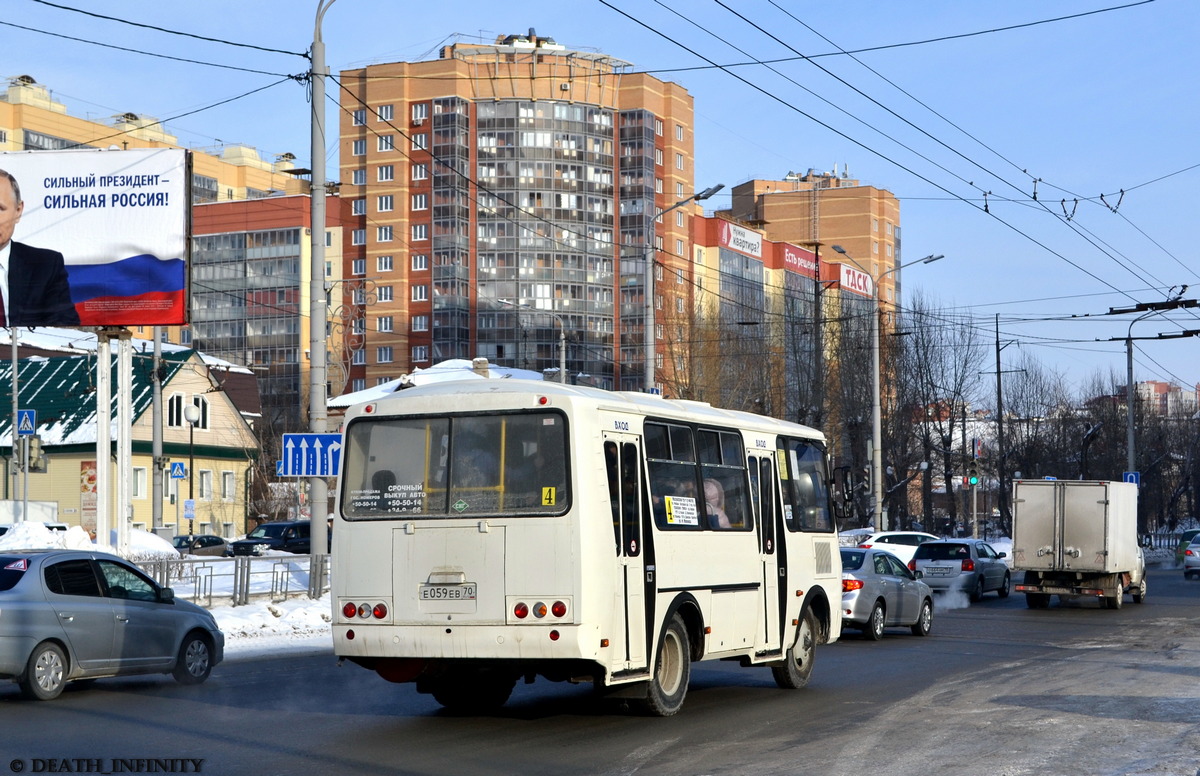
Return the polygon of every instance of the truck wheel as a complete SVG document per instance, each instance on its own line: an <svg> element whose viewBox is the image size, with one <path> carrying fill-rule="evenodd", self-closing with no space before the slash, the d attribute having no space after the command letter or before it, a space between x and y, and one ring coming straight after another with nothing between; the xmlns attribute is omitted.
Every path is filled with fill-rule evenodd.
<svg viewBox="0 0 1200 776"><path fill-rule="evenodd" d="M1122 590L1118 589L1116 596L1110 597L1105 597L1104 601L1108 609L1118 610L1122 608L1124 595Z"/></svg>
<svg viewBox="0 0 1200 776"><path fill-rule="evenodd" d="M1147 582L1144 574L1136 590L1132 594L1132 599L1134 603L1139 604L1143 603L1145 599L1147 591Z"/></svg>
<svg viewBox="0 0 1200 776"><path fill-rule="evenodd" d="M1049 606L1050 598L1050 594L1038 593L1026 593L1026 599L1027 607L1031 609L1044 609Z"/></svg>

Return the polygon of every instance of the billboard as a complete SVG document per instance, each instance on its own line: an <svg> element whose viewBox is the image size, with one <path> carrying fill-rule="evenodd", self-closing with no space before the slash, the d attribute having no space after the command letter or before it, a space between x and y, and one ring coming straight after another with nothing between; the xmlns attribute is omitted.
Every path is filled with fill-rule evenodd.
<svg viewBox="0 0 1200 776"><path fill-rule="evenodd" d="M105 150L89 149L0 153L0 169L12 176L23 202L15 213L4 210L13 195L9 178L0 175L0 251L11 244L6 304L8 326L122 326L186 324L187 232L190 193L187 152L182 149L149 149ZM11 242L4 234L11 226Z"/></svg>

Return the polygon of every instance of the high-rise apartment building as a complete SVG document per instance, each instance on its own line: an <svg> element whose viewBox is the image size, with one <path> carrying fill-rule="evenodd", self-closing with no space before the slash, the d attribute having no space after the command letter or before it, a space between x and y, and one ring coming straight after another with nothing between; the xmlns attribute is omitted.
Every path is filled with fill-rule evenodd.
<svg viewBox="0 0 1200 776"><path fill-rule="evenodd" d="M372 386L445 359L483 356L501 365L541 370L558 368L560 332L567 335L566 369L603 387L639 390L645 385L647 256L652 256L659 276L688 265L688 210L681 208L657 219L659 213L693 193L693 99L681 86L631 71L630 63L602 54L569 50L532 30L484 45L460 43L444 47L438 60L374 65L341 73L341 194L350 204L345 255L347 277L366 280L365 302L354 325L365 337L364 362L351 374L356 385ZM655 290L656 309L666 300Z"/></svg>

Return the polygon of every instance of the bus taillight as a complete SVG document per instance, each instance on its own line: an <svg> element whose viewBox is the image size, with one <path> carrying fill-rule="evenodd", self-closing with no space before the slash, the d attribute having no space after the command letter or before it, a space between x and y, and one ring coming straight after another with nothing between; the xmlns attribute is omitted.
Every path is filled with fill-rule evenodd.
<svg viewBox="0 0 1200 776"><path fill-rule="evenodd" d="M532 609L534 614L538 619L545 617L548 612L548 607L542 602L537 602Z"/></svg>
<svg viewBox="0 0 1200 776"><path fill-rule="evenodd" d="M551 608L551 613L556 617L560 618L566 615L567 609L566 604L561 601L556 601Z"/></svg>
<svg viewBox="0 0 1200 776"><path fill-rule="evenodd" d="M349 619L355 617L357 613L357 605L352 602L347 602L343 607L342 613L345 618Z"/></svg>
<svg viewBox="0 0 1200 776"><path fill-rule="evenodd" d="M376 604L372 611L373 616L377 619L382 619L386 618L388 611L386 604L379 603L381 604Z"/></svg>
<svg viewBox="0 0 1200 776"><path fill-rule="evenodd" d="M529 613L529 608L525 603L521 602L516 604L513 611L515 616L519 619L525 619Z"/></svg>

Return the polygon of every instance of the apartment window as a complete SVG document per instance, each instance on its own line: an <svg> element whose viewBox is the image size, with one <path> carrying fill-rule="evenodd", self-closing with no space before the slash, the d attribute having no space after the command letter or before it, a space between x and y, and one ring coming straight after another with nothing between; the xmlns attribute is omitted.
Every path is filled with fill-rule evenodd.
<svg viewBox="0 0 1200 776"><path fill-rule="evenodd" d="M677 270L674 272L677 285L683 284L684 280L684 270ZM682 248L680 254L682 257Z"/></svg>
<svg viewBox="0 0 1200 776"><path fill-rule="evenodd" d="M366 122L366 113L365 109L355 109L352 113L352 126L363 126Z"/></svg>
<svg viewBox="0 0 1200 776"><path fill-rule="evenodd" d="M683 297L676 297L676 313L683 313L684 311L685 305Z"/></svg>
<svg viewBox="0 0 1200 776"><path fill-rule="evenodd" d="M413 224L411 228L411 239L414 241L423 241L428 239L428 225L424 224Z"/></svg>
<svg viewBox="0 0 1200 776"><path fill-rule="evenodd" d="M360 391L365 390L366 386L366 382L364 378L354 378L351 382L351 388L352 392L356 392Z"/></svg>
<svg viewBox="0 0 1200 776"><path fill-rule="evenodd" d="M366 154L366 139L357 139L352 141L352 156L362 156Z"/></svg>
<svg viewBox="0 0 1200 776"><path fill-rule="evenodd" d="M365 288L357 288L353 290L353 304L361 306L367 304L367 296Z"/></svg>
<svg viewBox="0 0 1200 776"><path fill-rule="evenodd" d="M656 263L654 266L654 276L656 281L661 283L664 277L663 273L663 269L662 265Z"/></svg>
<svg viewBox="0 0 1200 776"><path fill-rule="evenodd" d="M236 480L235 473L231 471L222 471L221 476L221 497L223 501L231 502L235 499L236 493Z"/></svg>
<svg viewBox="0 0 1200 776"><path fill-rule="evenodd" d="M360 349L354 351L352 357L352 365L366 365L366 355L365 350Z"/></svg>
<svg viewBox="0 0 1200 776"><path fill-rule="evenodd" d="M426 180L428 177L428 165L423 163L412 164L411 173L411 177L413 181L422 180Z"/></svg>
<svg viewBox="0 0 1200 776"><path fill-rule="evenodd" d="M377 227L377 242L389 242L393 240L393 226L389 225Z"/></svg>
<svg viewBox="0 0 1200 776"><path fill-rule="evenodd" d="M878 219L876 218L872 218L872 232L878 232Z"/></svg>
<svg viewBox="0 0 1200 776"><path fill-rule="evenodd" d="M393 120L394 114L394 106L390 104L379 106L377 112L380 121L389 121Z"/></svg>
<svg viewBox="0 0 1200 776"><path fill-rule="evenodd" d="M389 272L393 270L393 257L389 255L377 257L377 272Z"/></svg>
<svg viewBox="0 0 1200 776"><path fill-rule="evenodd" d="M394 200L393 195L380 195L377 200L377 212L389 212L394 209L393 204Z"/></svg>
<svg viewBox="0 0 1200 776"><path fill-rule="evenodd" d="M359 317L352 320L352 331L356 334L366 334L366 322L365 318Z"/></svg>
<svg viewBox="0 0 1200 776"><path fill-rule="evenodd" d="M675 166L677 170L684 170L684 155L681 153L675 153Z"/></svg>
<svg viewBox="0 0 1200 776"><path fill-rule="evenodd" d="M358 246L365 245L366 241L366 229L354 229L351 233L351 245Z"/></svg>
<svg viewBox="0 0 1200 776"><path fill-rule="evenodd" d="M361 258L352 260L352 275L365 275L366 269L366 259Z"/></svg>
<svg viewBox="0 0 1200 776"><path fill-rule="evenodd" d="M412 361L415 363L421 363L429 361L429 350L428 346L421 345L412 347Z"/></svg>
<svg viewBox="0 0 1200 776"><path fill-rule="evenodd" d="M376 386L381 386L389 382L390 382L391 378L387 376L380 376L376 378Z"/></svg>
<svg viewBox="0 0 1200 776"><path fill-rule="evenodd" d="M381 135L377 137L377 151L382 152L394 151L394 136L390 134L387 135Z"/></svg>
<svg viewBox="0 0 1200 776"><path fill-rule="evenodd" d="M655 324L655 339L663 339L664 333L664 328L662 324Z"/></svg>
<svg viewBox="0 0 1200 776"><path fill-rule="evenodd" d="M675 245L675 255L681 257L685 255L685 245L683 240L677 238Z"/></svg>
<svg viewBox="0 0 1200 776"><path fill-rule="evenodd" d="M676 210L676 226L681 227L684 225L685 217L683 210Z"/></svg>
<svg viewBox="0 0 1200 776"><path fill-rule="evenodd" d="M675 127L675 139L681 141L684 139L684 128L680 125L676 124Z"/></svg>
<svg viewBox="0 0 1200 776"><path fill-rule="evenodd" d="M213 472L210 470L199 470L199 497L201 500L210 501L213 499Z"/></svg>
<svg viewBox="0 0 1200 776"><path fill-rule="evenodd" d="M393 350L392 346L381 346L377 348L376 363L382 364L383 363L391 363L393 360Z"/></svg>
<svg viewBox="0 0 1200 776"><path fill-rule="evenodd" d="M352 171L352 185L366 185L366 169L356 169Z"/></svg>
<svg viewBox="0 0 1200 776"><path fill-rule="evenodd" d="M663 180L660 178L655 178L655 192L660 194L663 193Z"/></svg>
<svg viewBox="0 0 1200 776"><path fill-rule="evenodd" d="M429 316L423 315L417 315L412 317L411 321L412 331L415 332L421 332L428 331L429 325Z"/></svg>
<svg viewBox="0 0 1200 776"><path fill-rule="evenodd" d="M655 118L655 134L658 136L662 136L664 127L663 120Z"/></svg>
<svg viewBox="0 0 1200 776"><path fill-rule="evenodd" d="M428 285L421 285L416 285L412 286L412 301L428 301Z"/></svg>
<svg viewBox="0 0 1200 776"><path fill-rule="evenodd" d="M380 286L377 290L377 298L379 302L393 302L393 286Z"/></svg>
<svg viewBox="0 0 1200 776"><path fill-rule="evenodd" d="M428 117L428 103L417 103L412 105L412 119L415 121L425 121Z"/></svg>
<svg viewBox="0 0 1200 776"><path fill-rule="evenodd" d="M655 164L658 166L662 166L663 162L663 151L660 149L655 149Z"/></svg>
<svg viewBox="0 0 1200 776"><path fill-rule="evenodd" d="M412 195L411 204L412 202L411 209L415 211L424 210L428 210L428 195L423 193Z"/></svg>
<svg viewBox="0 0 1200 776"><path fill-rule="evenodd" d="M133 475L131 484L132 488L132 498L137 499L145 499L147 496L147 469L144 467L134 467L132 471Z"/></svg>
<svg viewBox="0 0 1200 776"><path fill-rule="evenodd" d="M352 201L352 216L362 216L366 214L366 199L357 199Z"/></svg>
<svg viewBox="0 0 1200 776"><path fill-rule="evenodd" d="M879 245L878 241L872 241L872 254L879 254Z"/></svg>
<svg viewBox="0 0 1200 776"><path fill-rule="evenodd" d="M425 150L428 145L428 137L427 133L414 133L411 137L412 144L411 146L412 150Z"/></svg>
<svg viewBox="0 0 1200 776"><path fill-rule="evenodd" d="M383 182L392 181L394 178L394 165L379 165L377 172L377 180Z"/></svg>
<svg viewBox="0 0 1200 776"><path fill-rule="evenodd" d="M681 182L676 182L676 197L680 199L684 198L684 184Z"/></svg>
<svg viewBox="0 0 1200 776"><path fill-rule="evenodd" d="M380 316L377 320L377 332L389 333L393 331L393 324L394 320L393 316Z"/></svg>
<svg viewBox="0 0 1200 776"><path fill-rule="evenodd" d="M325 232L325 247L332 247L333 243L333 235L331 231L327 230Z"/></svg>
<svg viewBox="0 0 1200 776"><path fill-rule="evenodd" d="M421 254L412 255L412 271L423 271L428 269L428 256Z"/></svg>

